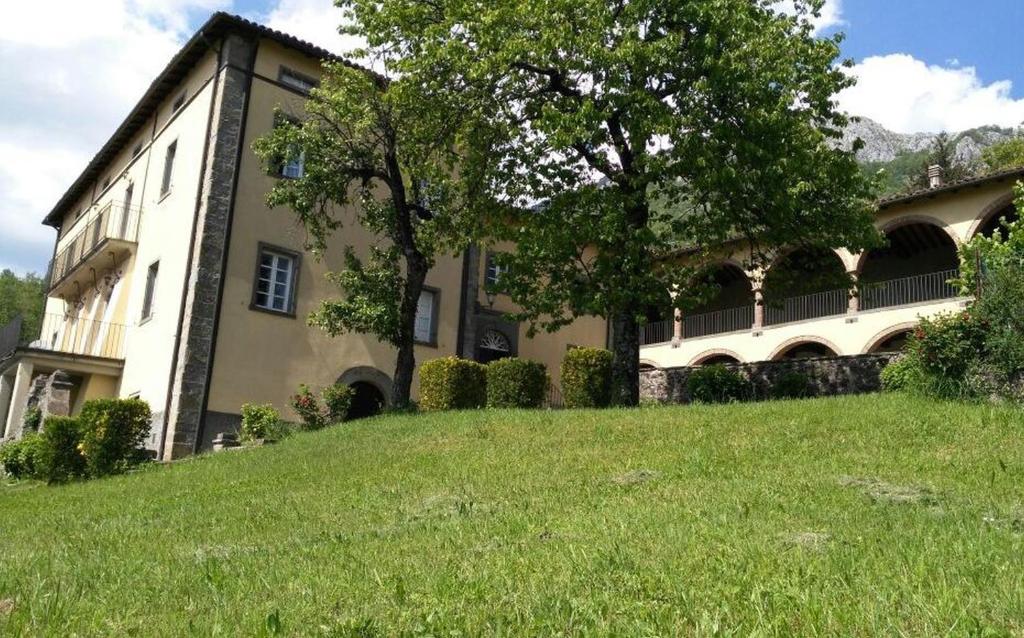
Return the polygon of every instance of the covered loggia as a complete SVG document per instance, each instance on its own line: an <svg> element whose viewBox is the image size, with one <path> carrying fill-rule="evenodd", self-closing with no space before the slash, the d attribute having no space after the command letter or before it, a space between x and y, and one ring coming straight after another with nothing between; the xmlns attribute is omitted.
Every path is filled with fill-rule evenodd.
<svg viewBox="0 0 1024 638"><path fill-rule="evenodd" d="M957 288L948 282L957 276L959 263L956 243L944 227L931 221L909 221L886 230L886 245L868 252L862 259L858 277L860 290L860 309L866 310L932 301L957 296Z"/></svg>
<svg viewBox="0 0 1024 638"><path fill-rule="evenodd" d="M992 212L982 219L980 224L975 232L985 237L991 238L997 230L1004 229L1004 224L1010 222L1015 222L1019 220L1019 215L1015 206L1011 203Z"/></svg>
<svg viewBox="0 0 1024 638"><path fill-rule="evenodd" d="M827 249L805 248L788 252L776 261L766 273L764 281L764 325L773 325L847 313L849 304L848 279L843 262L835 252Z"/></svg>
<svg viewBox="0 0 1024 638"><path fill-rule="evenodd" d="M683 338L693 338L716 334L748 330L753 326L755 298L752 285L747 275L738 265L731 263L720 263L710 267L698 276L697 289L704 300L685 314L683 320Z"/></svg>

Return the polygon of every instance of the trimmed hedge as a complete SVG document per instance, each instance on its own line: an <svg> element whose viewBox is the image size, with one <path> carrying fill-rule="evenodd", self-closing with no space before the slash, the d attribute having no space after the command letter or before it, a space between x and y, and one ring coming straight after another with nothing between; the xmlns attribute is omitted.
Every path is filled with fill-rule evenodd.
<svg viewBox="0 0 1024 638"><path fill-rule="evenodd" d="M152 417L149 405L140 399L97 399L86 402L77 418L81 428L81 453L85 459L88 475L95 477L121 472L140 461L142 457L142 449L150 431Z"/></svg>
<svg viewBox="0 0 1024 638"><path fill-rule="evenodd" d="M612 352L598 348L575 348L568 351L563 360L561 371L561 386L563 402L566 408L600 408L607 407L611 400L612 370Z"/></svg>
<svg viewBox="0 0 1024 638"><path fill-rule="evenodd" d="M45 419L42 427L40 449L36 468L35 477L53 483L60 483L85 476L87 469L87 460L80 449L83 442L81 422L77 418L52 416Z"/></svg>
<svg viewBox="0 0 1024 638"><path fill-rule="evenodd" d="M44 443L41 435L37 433L27 433L21 439L8 442L0 446L0 468L12 478L21 479L35 478L41 475L43 460L43 449Z"/></svg>
<svg viewBox="0 0 1024 638"><path fill-rule="evenodd" d="M722 364L699 367L692 372L687 380L687 389L691 401L699 403L727 403L747 399L750 395L750 385L738 372L732 371Z"/></svg>
<svg viewBox="0 0 1024 638"><path fill-rule="evenodd" d="M469 409L481 408L487 403L487 367L479 363L455 357L446 357L425 362L420 368L419 374L420 390L420 408L426 411Z"/></svg>
<svg viewBox="0 0 1024 638"><path fill-rule="evenodd" d="M797 399L810 397L813 393L810 379L806 374L795 371L789 371L780 376L775 382L772 387L771 394L772 398L779 399Z"/></svg>
<svg viewBox="0 0 1024 638"><path fill-rule="evenodd" d="M506 358L491 362L487 367L487 406L491 408L538 408L543 405L549 381L545 365L531 360L516 358Z"/></svg>

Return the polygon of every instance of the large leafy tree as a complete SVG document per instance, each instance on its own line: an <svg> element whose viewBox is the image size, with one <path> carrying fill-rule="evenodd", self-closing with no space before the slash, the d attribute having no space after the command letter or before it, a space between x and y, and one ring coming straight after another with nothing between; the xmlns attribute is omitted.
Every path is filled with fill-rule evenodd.
<svg viewBox="0 0 1024 638"><path fill-rule="evenodd" d="M22 319L21 342L27 342L38 338L41 327L45 302L45 280L34 273L30 273L20 276L7 268L0 272L0 327L6 325L18 317Z"/></svg>
<svg viewBox="0 0 1024 638"><path fill-rule="evenodd" d="M461 107L445 100L440 92L427 95L414 83L338 62L326 65L320 87L313 90L302 115L281 113L275 130L257 142L255 148L272 169L291 165L292 178L280 179L269 195L269 204L291 208L307 231L308 247L318 259L328 249L345 251L345 269L329 275L341 290L341 298L324 300L308 320L334 336L347 332L370 334L397 348L392 404L399 409L408 405L415 363L414 330L418 302L428 273L438 255L458 252L471 235L474 218L467 203L470 199L457 175L474 173L472 167L459 172L461 155L455 152L462 129ZM349 234L338 232L346 222L359 225L377 239L366 252L344 240ZM301 157L302 171L294 170Z"/></svg>
<svg viewBox="0 0 1024 638"><path fill-rule="evenodd" d="M639 330L646 307L670 304L668 290L686 293L692 272L661 257L683 245L699 256L730 240L741 240L753 249L752 266L766 261L772 247L789 244L862 248L874 239L869 210L870 189L851 154L834 149L845 119L836 109L834 95L853 81L836 63L839 37L816 39L809 19L819 11L823 0L795 0L795 13L779 13L775 0L424 0L339 0L362 36L396 54L395 69L428 87L490 97L487 108L476 112L504 135L486 140L496 160L486 175L487 190L510 210L529 210L504 218L495 231L516 242L519 249L505 258L509 270L500 282L535 328L556 329L580 315L604 316L612 323L616 403L638 403ZM675 304L686 305L689 294L676 294Z"/></svg>

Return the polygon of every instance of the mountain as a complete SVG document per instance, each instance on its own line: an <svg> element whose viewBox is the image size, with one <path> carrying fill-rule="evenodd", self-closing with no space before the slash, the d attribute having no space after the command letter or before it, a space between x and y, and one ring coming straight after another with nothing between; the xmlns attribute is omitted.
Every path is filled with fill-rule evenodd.
<svg viewBox="0 0 1024 638"><path fill-rule="evenodd" d="M866 145L857 154L857 159L864 163L890 162L912 154L927 152L931 148L938 134L928 133L902 134L891 131L869 118L862 117L851 122L844 132L842 148L851 149L854 139L861 138ZM980 159L982 149L1024 134L1024 127L1013 129L990 125L948 134L956 145L956 159L962 163L971 163Z"/></svg>

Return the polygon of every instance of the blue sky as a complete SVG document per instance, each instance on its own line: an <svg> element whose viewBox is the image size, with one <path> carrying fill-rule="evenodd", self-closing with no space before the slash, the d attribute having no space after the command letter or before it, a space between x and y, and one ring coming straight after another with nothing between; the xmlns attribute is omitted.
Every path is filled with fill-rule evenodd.
<svg viewBox="0 0 1024 638"><path fill-rule="evenodd" d="M339 12L328 0L35 0L7 3L0 25L0 158L0 255L0 268L43 272L53 248L54 232L39 223L121 121L158 72L211 12L226 9L340 52L346 46L335 30ZM840 30L847 34L843 52L857 63L851 72L858 78L858 86L837 97L841 107L854 114L870 117L899 132L957 130L992 123L1015 127L1024 121L1024 41L1019 32L1024 22L1024 0L828 0L817 28L825 34Z"/></svg>

